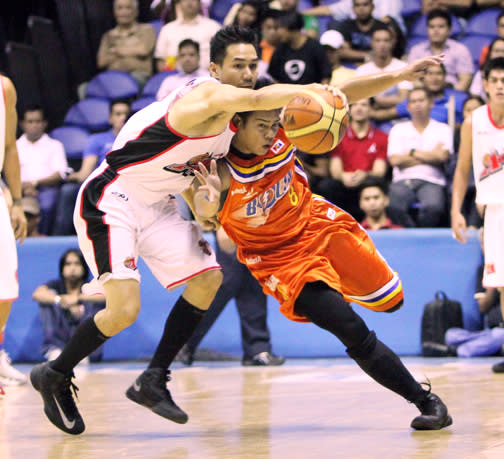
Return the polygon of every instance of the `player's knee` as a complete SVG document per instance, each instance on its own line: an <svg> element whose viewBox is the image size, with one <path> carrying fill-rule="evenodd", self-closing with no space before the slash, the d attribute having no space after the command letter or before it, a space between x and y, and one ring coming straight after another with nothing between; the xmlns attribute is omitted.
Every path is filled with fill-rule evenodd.
<svg viewBox="0 0 504 459"><path fill-rule="evenodd" d="M377 340L376 333L373 331L369 331L369 332L365 339L359 343L353 346L347 348L346 351L349 356L354 359L365 359L372 353L376 346Z"/></svg>
<svg viewBox="0 0 504 459"><path fill-rule="evenodd" d="M397 304L388 309L382 312L388 313L392 313L397 311L403 306L404 302L404 301L402 298Z"/></svg>

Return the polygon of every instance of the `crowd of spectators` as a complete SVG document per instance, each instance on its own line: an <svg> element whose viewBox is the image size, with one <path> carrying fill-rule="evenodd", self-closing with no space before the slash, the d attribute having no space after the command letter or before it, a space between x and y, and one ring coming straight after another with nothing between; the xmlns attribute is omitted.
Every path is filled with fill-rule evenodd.
<svg viewBox="0 0 504 459"><path fill-rule="evenodd" d="M115 0L112 8L117 25L103 35L96 58L99 71L117 70L131 74L139 85L139 94L160 72L167 77L159 80L151 100L164 98L177 86L199 76L208 75L210 38L224 24L232 23L250 27L257 31L260 59L259 74L272 77L277 82L300 84L316 82L337 85L346 79L401 68L409 61L430 54L445 54L444 65L429 68L423 79L413 83L402 83L370 100L363 100L350 107L351 123L346 136L335 150L319 156L300 154L315 191L323 195L359 219L370 218L362 208L362 189L369 179L380 182L371 194L385 204L386 214L370 227L448 227L451 182L457 154L458 128L464 117L464 108L469 111L482 103L486 97L482 86L481 69L489 59L504 55L504 13L496 14L481 35L488 35L487 43L477 50L467 48L459 38L464 36L464 27L472 17L488 8L501 7L500 1L423 0L417 15L403 16L402 0L336 0L331 4L317 5L305 0L251 0L230 4L226 17L211 18L215 4L224 0L203 3L199 0L175 0L163 3L170 14L161 13L161 18L172 17L156 32L152 24L138 22L138 0ZM72 211L78 187L103 158L129 114L139 108L133 99L110 102L110 130L90 136L78 167L74 172L68 165L63 144L47 135L44 108L31 105L20 117L21 136L18 141L25 211L31 222L30 236L73 234ZM474 206L468 205L466 211L472 226L479 226L481 221ZM423 40L411 33L421 21L425 22Z"/></svg>

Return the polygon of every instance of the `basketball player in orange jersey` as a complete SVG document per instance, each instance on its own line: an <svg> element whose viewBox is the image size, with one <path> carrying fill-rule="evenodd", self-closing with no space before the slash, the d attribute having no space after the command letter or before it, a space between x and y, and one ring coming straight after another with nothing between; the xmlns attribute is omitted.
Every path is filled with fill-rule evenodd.
<svg viewBox="0 0 504 459"><path fill-rule="evenodd" d="M108 339L135 322L140 309L140 276L135 262L140 255L164 288L171 289L185 285L184 291L170 311L161 339L148 367L126 391L127 398L176 423L187 423L188 415L175 404L165 383L170 380L168 368L179 351L192 334L211 303L221 282L222 275L212 250L202 237L201 228L193 222L184 221L177 212L173 194L183 193L191 204L190 188L198 161L206 163L227 154L235 128L231 121L234 114L245 110L272 109L285 105L295 95L314 86L274 85L255 92L252 88L257 78L258 59L253 31L229 25L217 32L211 41L211 77L198 78L175 90L166 98L148 106L131 117L120 131L104 162L89 176L80 189L74 213L74 219L80 246L93 275L103 286L106 298L106 308L81 324L56 360L35 366L31 373L31 383L42 396L45 414L55 426L70 434L80 434L86 429L71 392L73 371L76 364ZM416 62L404 70L361 79L347 85L347 93L353 100L377 93L405 78L412 78L431 63L439 62L439 58L427 58Z"/></svg>
<svg viewBox="0 0 504 459"><path fill-rule="evenodd" d="M3 171L12 200L12 205L9 213L4 194L0 186L0 253L2 257L2 267L0 271L0 383L9 384L23 384L27 382L26 376L11 367L8 357L3 348L3 341L4 331L13 301L18 297L19 288L17 276L17 264L16 239L23 241L26 236L27 224L21 204L21 188L19 160L16 145L16 136L17 122L16 103L17 95L13 83L6 77L0 75L0 175ZM0 384L0 399L4 393Z"/></svg>
<svg viewBox="0 0 504 459"><path fill-rule="evenodd" d="M504 58L494 58L483 69L483 85L488 97L488 103L474 110L464 121L461 128L461 139L457 164L454 177L451 213L451 225L454 237L460 242L465 243L467 226L461 208L466 193L471 167L473 168L476 190L476 203L484 208L484 251L485 265L483 281L484 287L499 288L501 310L504 316ZM493 372L504 373L504 361L493 365Z"/></svg>
<svg viewBox="0 0 504 459"><path fill-rule="evenodd" d="M347 302L354 302L374 311L392 313L403 305L403 293L400 280L377 251L370 238L353 217L321 197L311 193L302 165L296 157L296 150L279 127L280 119L279 110L240 113L233 118L238 130L232 141L230 152L218 165L221 184L216 177L217 169L213 164L209 172L202 167L197 175L203 185L196 193L196 212L200 212L199 203L204 198L219 206L215 193L217 187L225 191L226 198L218 215L222 228L238 247L237 255L262 285L265 292L279 300L281 312L289 319L301 322L311 322L335 335L346 345L348 354L373 379L417 406L421 413L410 423L413 428L421 430L438 430L451 424L452 420L445 405L437 395L423 388L413 377L395 353L380 341ZM201 217L211 218L211 213L205 213Z"/></svg>

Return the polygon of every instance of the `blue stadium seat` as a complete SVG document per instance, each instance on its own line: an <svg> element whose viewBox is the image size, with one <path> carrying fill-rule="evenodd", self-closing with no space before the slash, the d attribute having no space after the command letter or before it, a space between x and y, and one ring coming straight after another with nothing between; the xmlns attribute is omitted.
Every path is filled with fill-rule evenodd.
<svg viewBox="0 0 504 459"><path fill-rule="evenodd" d="M426 16L424 15L418 18L412 25L409 31L410 37L414 36L418 36L427 37L427 27ZM457 36L463 32L463 29L459 20L455 15L451 15L452 22L451 37Z"/></svg>
<svg viewBox="0 0 504 459"><path fill-rule="evenodd" d="M320 0L319 5L330 5L337 2L339 0Z"/></svg>
<svg viewBox="0 0 504 459"><path fill-rule="evenodd" d="M155 74L147 81L143 89L142 93L142 97L149 96L156 96L157 92L163 81L167 76L177 73L177 69L172 71L166 71Z"/></svg>
<svg viewBox="0 0 504 459"><path fill-rule="evenodd" d="M105 98L110 100L117 99L128 99L137 97L139 90L138 83L129 73L116 70L108 70L100 73L91 79L86 89L86 97Z"/></svg>
<svg viewBox="0 0 504 459"><path fill-rule="evenodd" d="M401 13L404 18L412 16L421 12L422 2L421 0L402 0L402 6Z"/></svg>
<svg viewBox="0 0 504 459"><path fill-rule="evenodd" d="M465 45L469 50L473 59L476 68L478 67L479 59L481 54L482 48L489 44L493 39L494 37L490 36L480 35L468 35L461 38L459 42Z"/></svg>
<svg viewBox="0 0 504 459"><path fill-rule="evenodd" d="M105 130L109 128L109 106L110 102L106 99L100 98L88 98L74 104L68 111L64 120L64 124L67 125L79 126L92 132L96 132Z"/></svg>
<svg viewBox="0 0 504 459"><path fill-rule="evenodd" d="M427 38L422 36L416 36L408 38L407 43L406 50L405 50L407 55L408 54L412 47L417 44L421 42L423 42L427 40Z"/></svg>
<svg viewBox="0 0 504 459"><path fill-rule="evenodd" d="M490 8L492 9L487 9L475 14L468 19L466 27L466 33L473 35L484 35L497 36L497 30L496 21L498 16L502 10L495 8Z"/></svg>
<svg viewBox="0 0 504 459"><path fill-rule="evenodd" d="M144 108L148 105L156 101L156 100L155 96L147 95L149 96L143 96L136 100L131 104L131 109L132 113L134 113Z"/></svg>
<svg viewBox="0 0 504 459"><path fill-rule="evenodd" d="M90 136L90 132L83 128L76 126L61 126L52 130L49 134L50 137L60 141L63 145L68 159L82 159L82 153L87 143Z"/></svg>
<svg viewBox="0 0 504 459"><path fill-rule="evenodd" d="M299 0L298 3L298 10L301 11L314 7L311 1L309 0Z"/></svg>

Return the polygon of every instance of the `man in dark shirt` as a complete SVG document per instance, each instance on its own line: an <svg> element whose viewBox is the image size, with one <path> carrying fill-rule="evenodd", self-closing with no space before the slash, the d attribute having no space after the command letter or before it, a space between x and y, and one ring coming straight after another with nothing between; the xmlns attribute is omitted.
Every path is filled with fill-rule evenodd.
<svg viewBox="0 0 504 459"><path fill-rule="evenodd" d="M269 65L268 72L276 81L281 83L302 84L317 83L328 84L330 80L332 69L326 53L323 47L317 40L307 37L301 33L303 26L303 18L301 14L297 12L289 12L279 18L279 31L281 42L276 48Z"/></svg>
<svg viewBox="0 0 504 459"><path fill-rule="evenodd" d="M360 223L363 228L367 230L397 229L402 227L393 223L387 215L386 210L389 203L387 185L384 180L376 177L369 177L361 184L359 206L366 216Z"/></svg>

